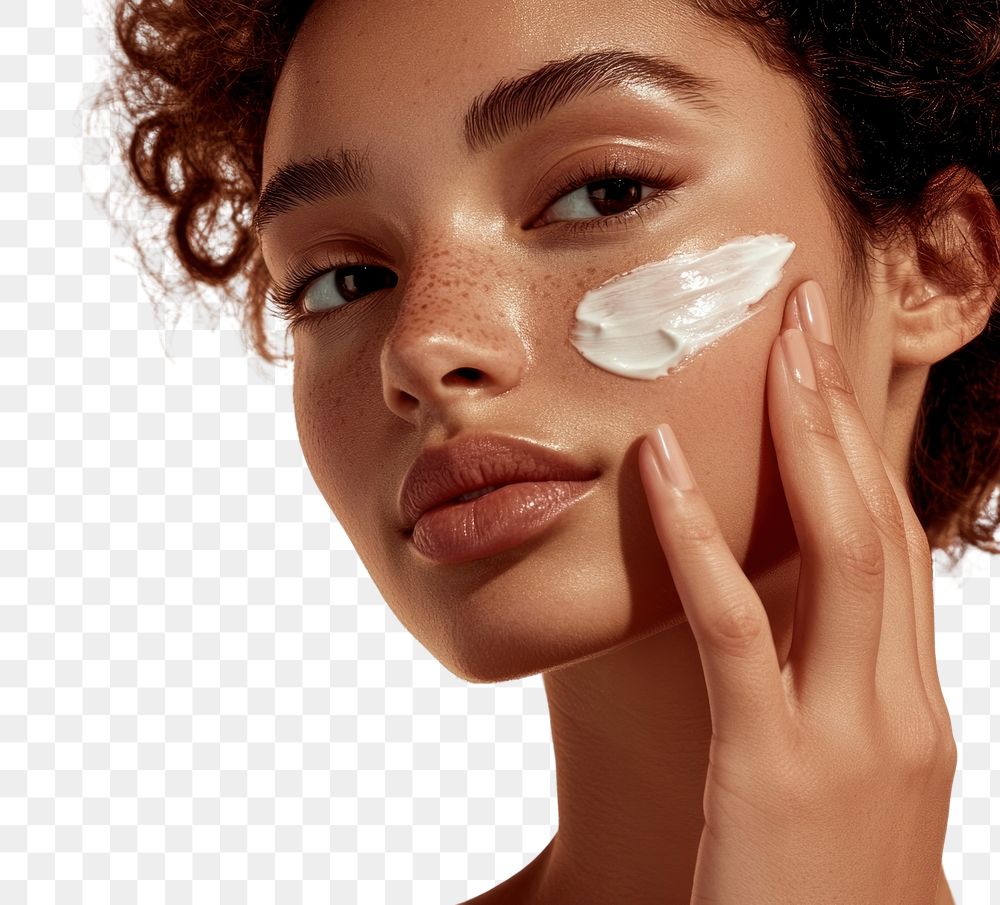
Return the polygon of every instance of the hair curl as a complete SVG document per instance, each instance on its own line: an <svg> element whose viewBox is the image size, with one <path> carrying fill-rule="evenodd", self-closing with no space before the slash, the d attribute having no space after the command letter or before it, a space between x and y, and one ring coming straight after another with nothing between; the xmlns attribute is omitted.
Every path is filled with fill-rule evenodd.
<svg viewBox="0 0 1000 905"><path fill-rule="evenodd" d="M767 64L798 79L811 110L814 144L825 175L830 204L848 251L848 276L863 294L866 256L881 241L909 233L924 266L946 285L991 292L990 322L976 338L932 367L917 417L907 488L932 547L947 550L954 564L970 545L999 554L1000 503L991 511L994 493L1000 486L1000 300L995 295L1000 253L1000 0L963 0L942 5L923 0L836 3L829 0L688 0L695 8L727 25ZM272 354L263 326L270 281L250 222L261 186L263 140L272 95L286 55L311 3L274 0L115 0L115 30L120 54L111 89L132 125L121 141L130 172L145 195L172 211L170 242L190 285L216 285L232 301L236 277L246 277L247 294L238 300L243 330L258 355L271 364L291 358ZM988 222L978 221L990 259L979 263L989 279L976 285L970 273L943 259L928 237L937 217L971 183L961 175L981 179L993 197Z"/></svg>

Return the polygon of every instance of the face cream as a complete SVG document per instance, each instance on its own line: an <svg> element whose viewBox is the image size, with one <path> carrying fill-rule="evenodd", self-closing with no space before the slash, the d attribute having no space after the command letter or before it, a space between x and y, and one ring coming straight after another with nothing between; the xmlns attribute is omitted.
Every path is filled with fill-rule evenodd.
<svg viewBox="0 0 1000 905"><path fill-rule="evenodd" d="M588 361L605 370L623 376L641 379L658 379L683 360L764 309L747 310L780 282L784 267L796 245L784 235L742 236L707 252L678 253L662 261L647 264L617 276L585 294L577 306L571 343Z"/></svg>

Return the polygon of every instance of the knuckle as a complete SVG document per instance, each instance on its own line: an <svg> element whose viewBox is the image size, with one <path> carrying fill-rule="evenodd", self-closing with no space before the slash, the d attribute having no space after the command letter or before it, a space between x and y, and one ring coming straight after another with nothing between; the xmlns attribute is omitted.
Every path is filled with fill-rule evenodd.
<svg viewBox="0 0 1000 905"><path fill-rule="evenodd" d="M855 526L840 529L835 536L833 552L840 575L850 586L868 590L879 586L884 579L884 553L881 541L874 529Z"/></svg>
<svg viewBox="0 0 1000 905"><path fill-rule="evenodd" d="M958 750L956 741L950 732L947 732L942 747L942 769L947 777L954 777L957 768L958 758Z"/></svg>
<svg viewBox="0 0 1000 905"><path fill-rule="evenodd" d="M934 713L933 746L933 764L941 774L948 777L952 777L957 766L958 754L957 746L951 727L950 717L942 721L938 718L935 709Z"/></svg>
<svg viewBox="0 0 1000 905"><path fill-rule="evenodd" d="M760 609L746 603L741 602L726 607L712 619L710 629L714 638L728 649L737 652L744 650L755 641L763 629L763 618Z"/></svg>
<svg viewBox="0 0 1000 905"><path fill-rule="evenodd" d="M922 772L933 772L941 761L944 741L940 739L939 734L936 729L926 733L921 737L920 741L912 746L909 759L912 767Z"/></svg>
<svg viewBox="0 0 1000 905"><path fill-rule="evenodd" d="M881 531L888 537L892 539L902 547L907 543L906 536L906 528L899 502L891 486L878 482L873 486L868 488L865 497L868 508Z"/></svg>
<svg viewBox="0 0 1000 905"><path fill-rule="evenodd" d="M949 747L955 745L949 734L943 731L936 720L929 713L926 717L913 716L908 719L905 732L896 739L896 756L904 771L911 776L925 776L938 773L946 765Z"/></svg>
<svg viewBox="0 0 1000 905"><path fill-rule="evenodd" d="M687 513L676 521L674 528L674 536L679 543L687 547L700 547L706 542L716 537L719 532L718 525L710 513L702 510Z"/></svg>

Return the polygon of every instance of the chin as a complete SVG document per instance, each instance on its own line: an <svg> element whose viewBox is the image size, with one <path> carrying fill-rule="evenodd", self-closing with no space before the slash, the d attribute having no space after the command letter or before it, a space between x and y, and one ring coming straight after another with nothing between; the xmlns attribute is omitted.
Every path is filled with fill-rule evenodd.
<svg viewBox="0 0 1000 905"><path fill-rule="evenodd" d="M597 549L581 543L580 532L569 531L534 548L454 566L429 568L405 554L389 563L366 565L389 607L412 634L450 673L470 683L481 684L514 680L598 656L685 620L678 600L664 598L673 585L661 575L630 576L618 545Z"/></svg>

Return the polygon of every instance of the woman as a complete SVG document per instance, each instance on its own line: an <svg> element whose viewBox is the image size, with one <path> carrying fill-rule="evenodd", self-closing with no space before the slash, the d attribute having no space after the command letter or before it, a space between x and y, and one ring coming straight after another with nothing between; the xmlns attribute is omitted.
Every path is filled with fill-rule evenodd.
<svg viewBox="0 0 1000 905"><path fill-rule="evenodd" d="M628 3L362 2L172 4L137 0L119 4L120 86L134 122L128 158L142 188L175 210L172 244L192 279L224 285L248 275L247 332L268 361L261 318L267 298L291 322L298 435L312 475L394 613L450 672L477 683L544 674L559 778L559 832L532 863L474 902L952 902L940 864L956 751L935 667L930 548L998 550L987 504L998 482L998 298L1000 292L999 13L996 2L840 6L705 0Z"/></svg>

